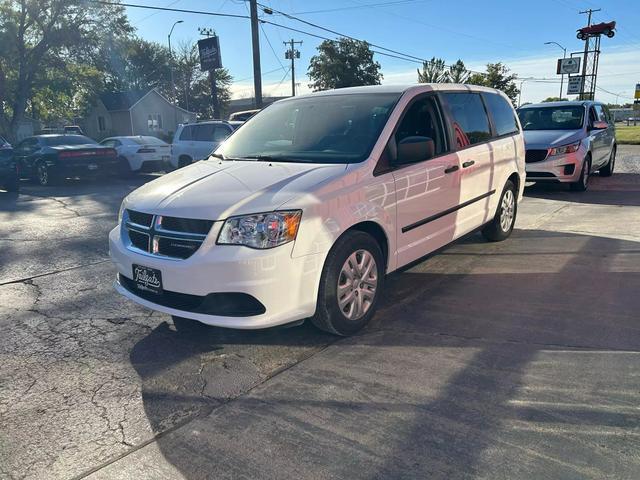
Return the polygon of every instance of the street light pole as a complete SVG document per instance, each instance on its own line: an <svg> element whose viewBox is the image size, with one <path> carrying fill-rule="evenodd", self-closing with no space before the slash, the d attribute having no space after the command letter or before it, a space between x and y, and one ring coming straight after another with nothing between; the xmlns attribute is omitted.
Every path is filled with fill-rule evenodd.
<svg viewBox="0 0 640 480"><path fill-rule="evenodd" d="M553 42L545 42L545 45L549 45L553 44L556 45L563 50L563 60L566 59L566 48L559 44L559 43L555 42L551 41ZM563 94L563 87L564 73L561 73L561 78L560 93L559 98L561 101Z"/></svg>
<svg viewBox="0 0 640 480"><path fill-rule="evenodd" d="M177 20L173 25L168 35L168 44L170 59L170 74L171 78L172 90L174 106L174 135L177 128L178 121L177 120L177 116L176 93L174 76L173 65L173 54L171 44L171 36L176 25L184 22L181 20Z"/></svg>

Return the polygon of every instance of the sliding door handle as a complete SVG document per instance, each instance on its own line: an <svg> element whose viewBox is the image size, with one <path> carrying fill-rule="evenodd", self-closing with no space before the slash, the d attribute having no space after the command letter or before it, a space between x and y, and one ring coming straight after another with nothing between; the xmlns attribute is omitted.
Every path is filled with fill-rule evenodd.
<svg viewBox="0 0 640 480"><path fill-rule="evenodd" d="M457 165L453 165L448 167L444 170L445 175L446 174L451 173L456 171L459 170L459 166Z"/></svg>
<svg viewBox="0 0 640 480"><path fill-rule="evenodd" d="M470 161L465 162L462 164L463 168L467 168L475 164L475 161L472 160Z"/></svg>

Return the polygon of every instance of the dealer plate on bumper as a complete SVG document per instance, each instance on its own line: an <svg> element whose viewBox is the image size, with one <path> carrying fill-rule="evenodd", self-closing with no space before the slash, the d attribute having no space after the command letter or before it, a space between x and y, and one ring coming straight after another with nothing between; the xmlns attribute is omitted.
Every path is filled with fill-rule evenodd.
<svg viewBox="0 0 640 480"><path fill-rule="evenodd" d="M161 295L163 291L162 282L162 278L160 270L155 269L139 265L134 264L132 265L133 275L133 279L136 289L154 294Z"/></svg>

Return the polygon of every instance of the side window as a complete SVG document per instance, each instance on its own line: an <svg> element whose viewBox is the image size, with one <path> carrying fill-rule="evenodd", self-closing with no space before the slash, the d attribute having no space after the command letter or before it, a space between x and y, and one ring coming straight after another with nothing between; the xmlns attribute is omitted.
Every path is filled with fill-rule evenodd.
<svg viewBox="0 0 640 480"><path fill-rule="evenodd" d="M510 103L501 96L497 94L489 93L490 94L483 94L488 108L491 113L495 126L497 136L501 136L516 133L519 131L516 115Z"/></svg>
<svg viewBox="0 0 640 480"><path fill-rule="evenodd" d="M491 137L491 132L487 115L480 94L476 93L445 93L443 96L449 105L452 117L456 147L462 148L489 140Z"/></svg>
<svg viewBox="0 0 640 480"><path fill-rule="evenodd" d="M191 128L195 129L194 130L194 136L193 140L201 142L212 142L213 140L215 125L213 124L200 124Z"/></svg>
<svg viewBox="0 0 640 480"><path fill-rule="evenodd" d="M115 141L113 140L106 140L100 143L103 144L101 145L108 147L114 147L115 145Z"/></svg>
<svg viewBox="0 0 640 480"><path fill-rule="evenodd" d="M180 135L179 140L184 141L192 141L193 139L193 126L184 126Z"/></svg>
<svg viewBox="0 0 640 480"><path fill-rule="evenodd" d="M595 122L598 120L598 116L594 107L593 106L589 108L589 127L593 126L594 122Z"/></svg>
<svg viewBox="0 0 640 480"><path fill-rule="evenodd" d="M216 125L215 128L213 137L213 141L216 142L221 142L227 138L232 132L232 131L229 127L222 125Z"/></svg>
<svg viewBox="0 0 640 480"><path fill-rule="evenodd" d="M600 121L608 122L608 120L605 112L602 105L596 104L595 107L597 118Z"/></svg>
<svg viewBox="0 0 640 480"><path fill-rule="evenodd" d="M416 101L409 107L396 132L395 136L396 144L409 137L425 137L432 140L434 145L433 154L429 158L447 152L442 122L437 102L434 96L430 96Z"/></svg>

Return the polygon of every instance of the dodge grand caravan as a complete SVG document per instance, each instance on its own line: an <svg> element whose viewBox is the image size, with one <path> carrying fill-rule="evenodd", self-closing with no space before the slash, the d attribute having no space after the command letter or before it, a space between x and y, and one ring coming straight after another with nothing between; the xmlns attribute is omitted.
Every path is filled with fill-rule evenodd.
<svg viewBox="0 0 640 480"><path fill-rule="evenodd" d="M489 241L503 241L512 231L525 180L524 147L520 124L508 98L498 91L481 87L442 84L404 87L376 86L326 91L279 101L260 112L225 142L208 159L162 177L132 192L122 203L118 225L110 234L110 252L118 272L115 289L130 299L153 310L218 326L251 329L298 322L309 317L320 329L347 336L364 326L374 314L386 275L479 228Z"/></svg>

